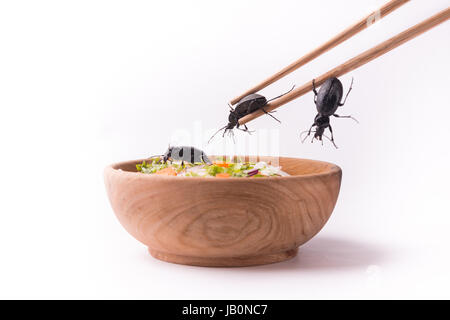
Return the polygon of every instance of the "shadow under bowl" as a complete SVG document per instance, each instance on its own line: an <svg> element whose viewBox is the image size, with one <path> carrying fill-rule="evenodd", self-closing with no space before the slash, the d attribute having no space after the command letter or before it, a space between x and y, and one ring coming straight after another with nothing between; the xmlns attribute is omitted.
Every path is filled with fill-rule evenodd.
<svg viewBox="0 0 450 320"><path fill-rule="evenodd" d="M136 171L135 165L143 160L133 160L114 164L107 167L104 172L104 176L107 193L114 212L122 225L132 236L147 246L152 256L164 261L182 264L202 266L242 266L259 265L283 261L293 257L297 254L298 247L318 233L330 217L338 197L341 181L342 171L338 166L326 162L304 159L280 157L260 157L256 160L272 163L276 160L283 170L291 175L287 177L249 178L231 178L227 179L192 177L177 177L142 174Z"/></svg>

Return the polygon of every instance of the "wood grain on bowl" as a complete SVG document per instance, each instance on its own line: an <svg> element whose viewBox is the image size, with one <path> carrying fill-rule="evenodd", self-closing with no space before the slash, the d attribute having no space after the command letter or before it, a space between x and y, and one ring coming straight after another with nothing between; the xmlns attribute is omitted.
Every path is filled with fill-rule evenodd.
<svg viewBox="0 0 450 320"><path fill-rule="evenodd" d="M295 256L298 247L316 234L324 225L333 211L339 193L341 178L341 169L335 165L319 161L291 158L279 158L279 163L284 171L290 173L291 177L259 178L255 179L241 178L222 179L191 177L174 177L143 174L136 172L135 165L142 160L137 160L120 163L105 168L105 182L108 195L113 209L120 222L129 233L148 247L151 254L161 260L183 264L206 266L244 266L271 263L285 260ZM262 157L265 162L272 158Z"/></svg>

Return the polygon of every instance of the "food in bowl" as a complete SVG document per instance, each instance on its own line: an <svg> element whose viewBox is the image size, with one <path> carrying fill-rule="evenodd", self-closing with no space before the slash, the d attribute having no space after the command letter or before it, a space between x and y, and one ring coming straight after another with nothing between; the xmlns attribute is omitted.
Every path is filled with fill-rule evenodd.
<svg viewBox="0 0 450 320"><path fill-rule="evenodd" d="M297 248L317 234L329 219L338 197L341 181L341 169L334 164L312 160L281 157L277 158L261 156L254 160L249 156L241 156L242 160L278 164L291 176L274 178L232 178L226 179L204 178L160 177L136 171L136 163L142 163L144 159L127 161L113 164L105 168L105 187L114 212L122 225L132 236L147 246L152 256L158 259L174 263L202 266L241 266L258 265L283 261L294 257L297 253ZM219 157L211 156L211 162L218 161Z"/></svg>
<svg viewBox="0 0 450 320"><path fill-rule="evenodd" d="M150 174L172 176L199 177L212 178L257 178L266 177L289 176L289 174L281 170L281 167L273 166L264 161L256 162L257 163L241 161L235 162L219 161L215 161L211 163L197 162L192 163L174 160L172 161L166 161L161 157L154 157L137 164L136 167L137 171L146 174Z"/></svg>

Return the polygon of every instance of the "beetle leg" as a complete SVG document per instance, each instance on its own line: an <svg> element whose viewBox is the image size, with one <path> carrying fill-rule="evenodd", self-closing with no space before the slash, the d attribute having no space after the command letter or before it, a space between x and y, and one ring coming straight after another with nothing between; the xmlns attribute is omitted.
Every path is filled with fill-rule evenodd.
<svg viewBox="0 0 450 320"><path fill-rule="evenodd" d="M352 89L353 81L353 76L352 79L350 87L347 93L343 103L339 103L339 106L343 106L344 105L349 94Z"/></svg>
<svg viewBox="0 0 450 320"><path fill-rule="evenodd" d="M328 127L330 131L331 135L331 139L330 140L333 144L336 149L338 148L336 144L335 145L334 137L331 125L328 125Z"/></svg>
<svg viewBox="0 0 450 320"><path fill-rule="evenodd" d="M293 85L293 87L288 91L283 94L282 94L267 101L268 102L272 101L285 95L291 92L295 87L295 85Z"/></svg>
<svg viewBox="0 0 450 320"><path fill-rule="evenodd" d="M212 163L208 157L207 158L206 154L202 153L201 158L202 159L204 163L208 164L212 164Z"/></svg>
<svg viewBox="0 0 450 320"><path fill-rule="evenodd" d="M317 99L317 95L318 95L315 85L315 79L313 79L312 82L313 87L314 99L314 103L316 103Z"/></svg>
<svg viewBox="0 0 450 320"><path fill-rule="evenodd" d="M251 135L252 132L254 132L254 131L250 131L246 125L245 124L243 125L245 129L242 129L238 127L241 125L237 124L236 128L242 131L247 132Z"/></svg>
<svg viewBox="0 0 450 320"><path fill-rule="evenodd" d="M246 125L244 123L245 131L247 132L251 135L252 132L255 132L253 131L250 131Z"/></svg>
<svg viewBox="0 0 450 320"><path fill-rule="evenodd" d="M337 114L333 114L334 117L341 118L348 118L352 119L358 123L360 122L355 118L350 115L346 116L341 116Z"/></svg>
<svg viewBox="0 0 450 320"><path fill-rule="evenodd" d="M245 125L244 123L245 131L249 131L250 132L247 126L246 127L246 123Z"/></svg>
<svg viewBox="0 0 450 320"><path fill-rule="evenodd" d="M243 125L245 129L241 129L242 131L247 132L250 134L254 131L250 131L246 125L245 123L244 125Z"/></svg>
<svg viewBox="0 0 450 320"><path fill-rule="evenodd" d="M270 112L268 112L263 108L265 107L261 107L261 110L266 114L270 116L274 119L280 123L281 123L281 121L277 119L277 118L270 114Z"/></svg>

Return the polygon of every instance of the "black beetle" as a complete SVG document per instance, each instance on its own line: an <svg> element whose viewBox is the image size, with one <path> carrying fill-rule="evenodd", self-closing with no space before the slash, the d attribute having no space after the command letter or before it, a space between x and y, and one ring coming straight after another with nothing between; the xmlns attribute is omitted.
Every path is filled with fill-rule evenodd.
<svg viewBox="0 0 450 320"><path fill-rule="evenodd" d="M356 121L358 121L351 116L341 116L335 113L338 108L339 107L344 105L349 94L352 89L353 81L353 77L352 79L350 87L342 104L341 101L343 94L343 87L341 81L335 77L331 77L324 81L318 93L315 86L315 80L312 81L314 95L314 100L318 113L315 117L314 121L309 130L302 132L301 135L306 132L308 132L307 136L301 141L303 142L311 133L312 128L315 126L314 136L311 142L315 139L322 141L322 136L324 136L330 140L337 149L337 147L334 141L333 132L330 123L330 116L341 118L350 118ZM325 128L329 128L331 135L331 139L324 135Z"/></svg>
<svg viewBox="0 0 450 320"><path fill-rule="evenodd" d="M208 164L212 164L212 163L205 153L201 150L191 146L169 146L165 153L163 155L150 157L150 158L162 156L162 160L165 164L169 159L176 160L181 160L183 165L185 161L186 162L194 163L197 162L203 162Z"/></svg>
<svg viewBox="0 0 450 320"><path fill-rule="evenodd" d="M191 146L181 146L179 147L169 146L167 150L163 156L163 161L166 162L170 158L176 160L182 160L183 164L185 162L195 163L196 162L204 162L208 164L212 163L204 152L201 150Z"/></svg>
<svg viewBox="0 0 450 320"><path fill-rule="evenodd" d="M244 125L245 129L241 129L239 123L239 119L257 110L261 109L265 113L273 118L277 121L281 123L278 119L274 117L271 113L276 111L267 112L264 107L271 101L281 97L285 95L293 90L295 86L293 86L289 91L283 94L268 100L264 96L255 93L248 95L243 98L236 104L234 109L229 103L230 113L228 119L228 124L220 129L209 139L208 143L212 140L214 136L222 130L224 130L223 137L228 130L232 135L234 127L245 132L251 133L245 124Z"/></svg>

